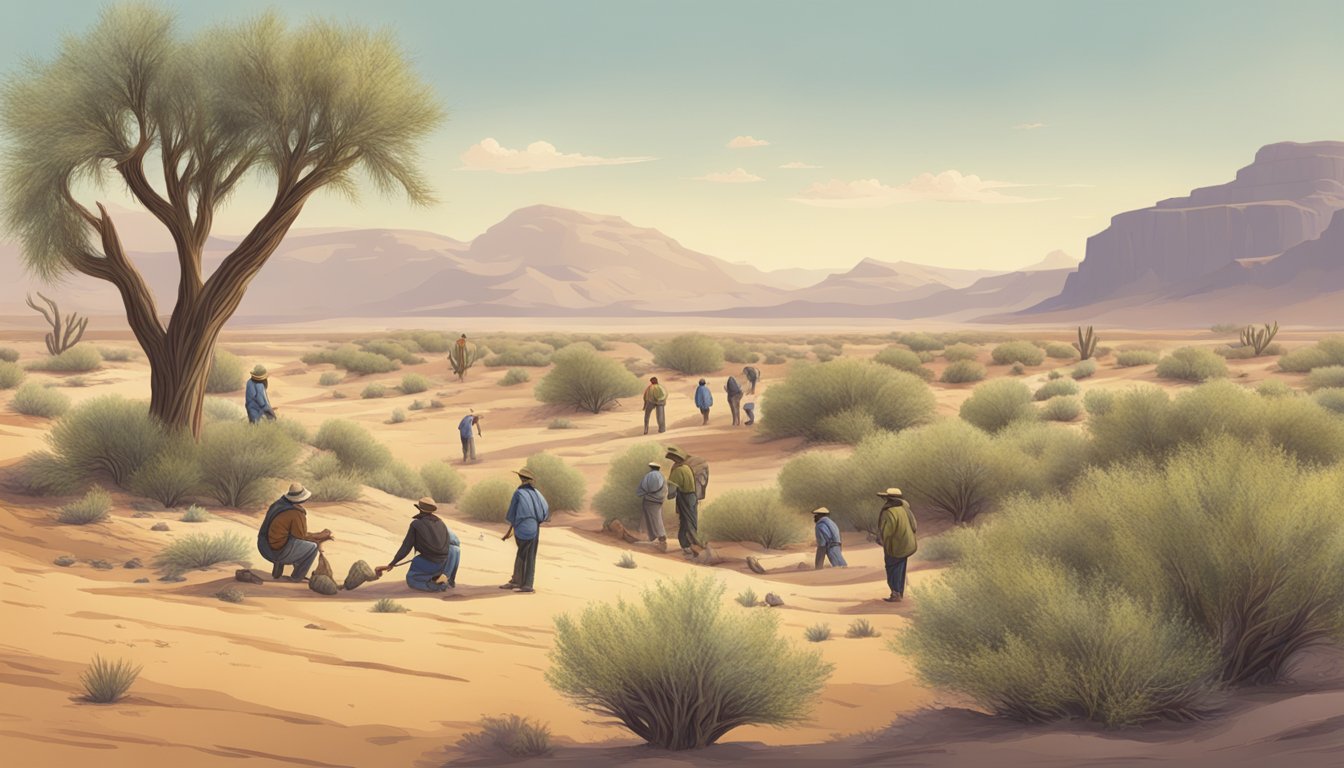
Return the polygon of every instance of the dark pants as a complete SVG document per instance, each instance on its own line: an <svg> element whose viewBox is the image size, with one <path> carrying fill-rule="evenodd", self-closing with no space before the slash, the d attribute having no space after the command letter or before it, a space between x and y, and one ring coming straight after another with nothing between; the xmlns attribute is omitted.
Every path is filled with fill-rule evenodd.
<svg viewBox="0 0 1344 768"><path fill-rule="evenodd" d="M513 574L510 582L518 587L533 588L534 582L539 539L524 540L516 538L517 550Z"/></svg>
<svg viewBox="0 0 1344 768"><path fill-rule="evenodd" d="M664 433L666 429L665 414L665 405L646 403L644 409L644 430L647 435L650 424L650 415L656 411L658 430L659 433Z"/></svg>
<svg viewBox="0 0 1344 768"><path fill-rule="evenodd" d="M476 461L476 455L474 437L464 437L462 440L463 462Z"/></svg>
<svg viewBox="0 0 1344 768"><path fill-rule="evenodd" d="M693 545L699 545L698 532L698 500L694 492L688 493L676 491L676 508L678 516L678 540L682 549L689 549Z"/></svg>
<svg viewBox="0 0 1344 768"><path fill-rule="evenodd" d="M905 589L907 562L909 557L898 558L884 555L887 581L892 594L903 596Z"/></svg>
<svg viewBox="0 0 1344 768"><path fill-rule="evenodd" d="M731 412L733 425L741 425L740 407L743 395L739 393L738 395L728 395L728 402Z"/></svg>

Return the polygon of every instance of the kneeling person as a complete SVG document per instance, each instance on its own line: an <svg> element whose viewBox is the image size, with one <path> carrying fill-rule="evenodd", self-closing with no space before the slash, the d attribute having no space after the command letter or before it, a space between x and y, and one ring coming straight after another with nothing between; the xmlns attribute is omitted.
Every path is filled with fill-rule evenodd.
<svg viewBox="0 0 1344 768"><path fill-rule="evenodd" d="M375 569L378 576L399 565L413 548L417 554L411 561L406 577L408 587L422 591L439 592L456 586L456 578L461 556L461 541L435 513L438 507L432 498L425 497L414 505L417 512L409 526L406 536L400 548L389 564Z"/></svg>
<svg viewBox="0 0 1344 768"><path fill-rule="evenodd" d="M310 535L307 526L307 511L301 504L313 495L299 483L293 483L286 494L271 505L259 530L258 541L259 553L273 564L272 578L281 579L284 565L293 565L292 581L302 582L318 556L320 543L334 539L331 530L325 530Z"/></svg>

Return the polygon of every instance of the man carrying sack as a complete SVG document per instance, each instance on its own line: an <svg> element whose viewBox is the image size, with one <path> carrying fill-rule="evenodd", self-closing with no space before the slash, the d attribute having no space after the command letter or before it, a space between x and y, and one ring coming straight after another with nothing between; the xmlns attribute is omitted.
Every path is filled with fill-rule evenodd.
<svg viewBox="0 0 1344 768"><path fill-rule="evenodd" d="M426 497L419 500L414 506L417 512L410 524L402 545L389 564L375 568L375 578L400 565L402 560L414 549L417 554L411 561L406 577L407 586L420 591L441 592L456 586L456 578L461 556L461 541L436 514L437 506L432 498Z"/></svg>

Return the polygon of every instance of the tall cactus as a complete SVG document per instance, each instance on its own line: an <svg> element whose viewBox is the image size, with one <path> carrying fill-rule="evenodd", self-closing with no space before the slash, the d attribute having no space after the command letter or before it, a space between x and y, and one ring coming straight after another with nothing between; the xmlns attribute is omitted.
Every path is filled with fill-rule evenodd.
<svg viewBox="0 0 1344 768"><path fill-rule="evenodd" d="M62 318L56 302L38 292L38 296L47 304L50 311L39 306L33 300L31 294L27 296L27 305L41 314L52 327L52 331L45 336L46 347L50 355L56 356L76 345L82 338L88 323L88 318L80 318L76 312Z"/></svg>
<svg viewBox="0 0 1344 768"><path fill-rule="evenodd" d="M458 377L459 381L464 381L466 373L481 357L482 353L477 345L463 342L455 343L450 351L449 360L454 374Z"/></svg>
<svg viewBox="0 0 1344 768"><path fill-rule="evenodd" d="M1272 325L1267 322L1263 327L1258 329L1251 325L1246 326L1241 332L1241 342L1243 346L1249 346L1253 348L1255 356L1261 356L1272 342L1280 328L1276 320Z"/></svg>
<svg viewBox="0 0 1344 768"><path fill-rule="evenodd" d="M1089 326L1084 330L1080 325L1077 330L1078 340L1072 344L1078 351L1080 355L1080 360L1088 360L1095 354L1098 340L1094 333L1093 326Z"/></svg>

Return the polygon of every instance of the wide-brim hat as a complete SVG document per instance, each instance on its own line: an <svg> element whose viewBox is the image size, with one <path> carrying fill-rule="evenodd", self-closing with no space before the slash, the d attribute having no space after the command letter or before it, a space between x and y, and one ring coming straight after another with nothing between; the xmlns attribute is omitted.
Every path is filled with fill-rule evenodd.
<svg viewBox="0 0 1344 768"><path fill-rule="evenodd" d="M435 512L437 509L437 505L433 499L429 497L424 497L414 504L416 509L422 512Z"/></svg>
<svg viewBox="0 0 1344 768"><path fill-rule="evenodd" d="M262 365L258 364L253 369L251 373L251 378L258 381L262 381L267 379L268 375L267 369Z"/></svg>
<svg viewBox="0 0 1344 768"><path fill-rule="evenodd" d="M535 476L532 471L525 467L514 472L515 474L522 479L526 481L535 481Z"/></svg>
<svg viewBox="0 0 1344 768"><path fill-rule="evenodd" d="M647 466L653 469L661 469L662 466L660 462L654 461L650 461Z"/></svg>
<svg viewBox="0 0 1344 768"><path fill-rule="evenodd" d="M885 498L902 498L903 494L900 488L891 487L882 492L878 493L877 496Z"/></svg>
<svg viewBox="0 0 1344 768"><path fill-rule="evenodd" d="M666 454L666 458L683 461L689 459L689 455L680 449L675 447L668 447Z"/></svg>
<svg viewBox="0 0 1344 768"><path fill-rule="evenodd" d="M312 497L312 493L300 483L293 483L285 495L286 499L291 502L297 503L305 501Z"/></svg>
<svg viewBox="0 0 1344 768"><path fill-rule="evenodd" d="M813 510L812 515L830 516L830 510L824 506Z"/></svg>

